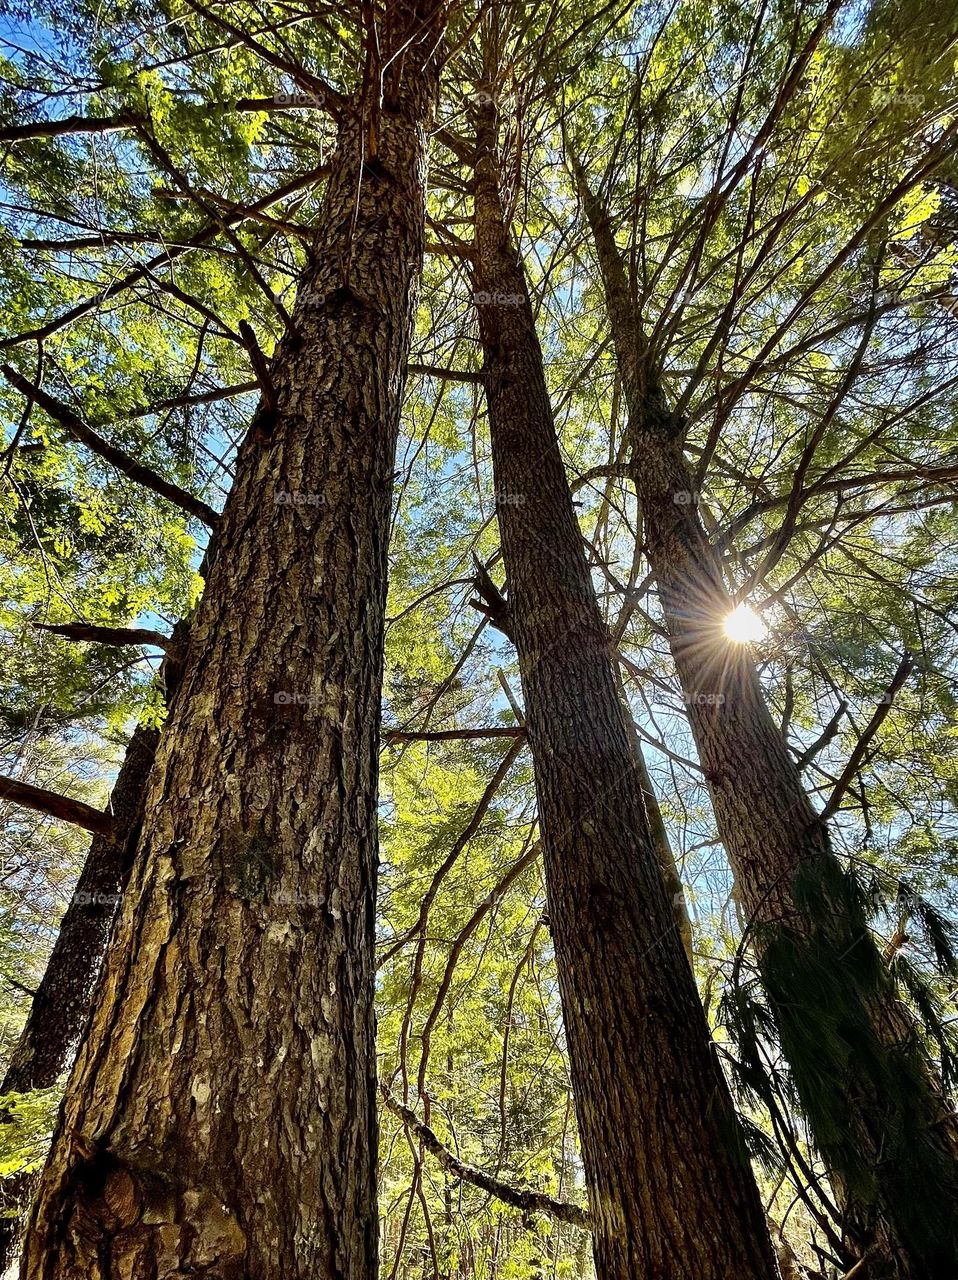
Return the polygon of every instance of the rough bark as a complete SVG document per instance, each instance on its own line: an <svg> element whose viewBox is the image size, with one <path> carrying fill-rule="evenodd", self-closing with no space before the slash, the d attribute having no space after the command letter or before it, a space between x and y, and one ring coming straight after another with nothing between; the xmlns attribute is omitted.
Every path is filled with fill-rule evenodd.
<svg viewBox="0 0 958 1280"><path fill-rule="evenodd" d="M290 327L271 362L275 407L261 405L240 453L193 631L180 694L161 742L149 790L146 820L88 1032L78 1055L28 1233L22 1273L26 1280L172 1280L190 1275L219 1280L373 1280L377 1265L375 1055L373 1001L377 775L388 527L395 445L423 248L427 126L435 94L439 14L431 6L395 4L380 37L387 64L382 103L348 104Z"/></svg>
<svg viewBox="0 0 958 1280"><path fill-rule="evenodd" d="M958 1269L958 1132L953 1114L937 1089L909 1012L900 1003L849 880L831 846L827 826L816 814L767 704L748 649L728 644L721 623L733 606L718 557L698 514L694 480L683 451L682 424L674 419L644 345L641 325L605 211L590 192L581 172L579 184L593 233L629 416L632 476L641 508L646 551L669 632L670 645L721 838L726 847L765 989L811 1130L843 1208L851 1257L866 1257L862 1279L888 1276L943 1280Z"/></svg>
<svg viewBox="0 0 958 1280"><path fill-rule="evenodd" d="M499 522L509 588L508 625L518 653L539 806L549 908L593 1229L593 1247L599 1280L713 1280L777 1275L776 1263L742 1138L676 924L645 807L612 665L610 639L599 612L556 436L524 272L504 217L498 183L496 108L480 107L475 189L477 306L483 348Z"/></svg>
<svg viewBox="0 0 958 1280"><path fill-rule="evenodd" d="M69 1065L89 1013L91 996L100 970L116 908L125 891L143 817L147 786L159 739L158 730L140 724L131 736L106 809L113 822L109 832L94 837L71 899L61 921L58 934L0 1088L2 1094L21 1093L52 1087ZM12 1261L24 1210L37 1178L20 1173L0 1183L0 1276ZM179 623L171 637L162 637L168 652L160 671L167 707L172 707L182 670L181 657L188 632L187 624Z"/></svg>

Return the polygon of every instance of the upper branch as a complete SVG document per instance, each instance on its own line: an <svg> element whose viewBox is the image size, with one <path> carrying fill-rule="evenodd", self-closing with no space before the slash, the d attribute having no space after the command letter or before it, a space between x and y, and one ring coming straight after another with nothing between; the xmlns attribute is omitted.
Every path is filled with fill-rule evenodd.
<svg viewBox="0 0 958 1280"><path fill-rule="evenodd" d="M105 440L83 422L71 408L51 396L8 365L4 365L1 370L10 383L37 404L73 438L90 449L129 478L158 494L211 527L217 524L219 517L212 507L161 476L150 468L136 461L127 454Z"/></svg>

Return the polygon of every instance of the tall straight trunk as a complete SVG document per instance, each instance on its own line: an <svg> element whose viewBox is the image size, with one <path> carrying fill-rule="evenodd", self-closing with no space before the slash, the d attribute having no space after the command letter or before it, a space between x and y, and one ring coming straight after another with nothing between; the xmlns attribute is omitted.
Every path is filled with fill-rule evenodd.
<svg viewBox="0 0 958 1280"><path fill-rule="evenodd" d="M375 1046L373 1004L377 776L388 527L396 438L423 251L427 132L437 86L438 10L428 3L391 5L380 41L386 67L381 108L368 99L345 104L336 151L291 323L271 363L272 388L240 450L203 597L196 612L182 687L157 755L138 852L88 1031L78 1056L27 1236L22 1273L26 1280L170 1280L199 1275L224 1280L373 1280L377 1267Z"/></svg>
<svg viewBox="0 0 958 1280"><path fill-rule="evenodd" d="M646 551L669 632L670 644L721 838L727 850L765 989L809 1125L844 1212L846 1233L855 1254L869 1256L867 1275L943 1280L958 1273L958 1130L926 1060L916 1026L899 1000L870 930L856 887L832 850L827 825L818 818L764 698L758 675L745 647L728 644L721 623L732 607L719 560L697 513L692 472L684 456L680 423L675 421L644 346L641 324L607 216L577 170L603 280L612 335L628 408L632 475L641 509Z"/></svg>
<svg viewBox="0 0 958 1280"><path fill-rule="evenodd" d="M676 924L638 780L635 759L613 671L610 640L599 611L558 445L524 271L504 218L499 188L496 107L480 107L475 188L475 274L503 555L509 586L509 628L518 652L543 837L546 885L592 1221L594 1253L599 1280L727 1280L775 1276L776 1265L744 1144Z"/></svg>

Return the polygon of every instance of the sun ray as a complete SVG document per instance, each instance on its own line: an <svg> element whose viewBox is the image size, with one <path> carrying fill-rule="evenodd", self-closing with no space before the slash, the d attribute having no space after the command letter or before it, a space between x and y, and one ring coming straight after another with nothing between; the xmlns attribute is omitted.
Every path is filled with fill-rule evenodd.
<svg viewBox="0 0 958 1280"><path fill-rule="evenodd" d="M727 638L736 643L745 644L757 642L765 638L768 628L758 612L751 606L745 603L740 603L723 619L723 629Z"/></svg>

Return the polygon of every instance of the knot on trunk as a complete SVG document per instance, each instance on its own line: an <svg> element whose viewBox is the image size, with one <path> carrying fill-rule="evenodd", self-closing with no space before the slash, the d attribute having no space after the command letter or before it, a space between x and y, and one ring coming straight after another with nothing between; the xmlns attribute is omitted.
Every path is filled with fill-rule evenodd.
<svg viewBox="0 0 958 1280"><path fill-rule="evenodd" d="M210 1188L178 1186L171 1177L124 1162L109 1151L99 1150L82 1157L72 1173L78 1194L72 1198L72 1212L62 1224L64 1251L95 1280L118 1280L122 1277L148 1275L160 1280L182 1280L185 1276L224 1280L241 1280L245 1275L246 1235L226 1204Z"/></svg>

